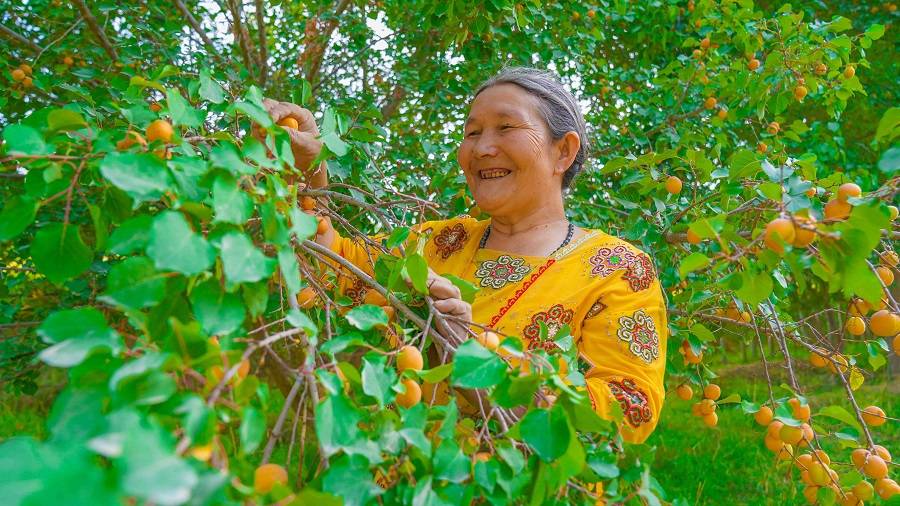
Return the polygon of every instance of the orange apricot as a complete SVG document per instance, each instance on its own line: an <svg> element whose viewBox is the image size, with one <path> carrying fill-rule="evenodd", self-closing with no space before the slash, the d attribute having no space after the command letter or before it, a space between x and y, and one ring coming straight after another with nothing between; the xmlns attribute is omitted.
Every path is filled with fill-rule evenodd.
<svg viewBox="0 0 900 506"><path fill-rule="evenodd" d="M254 473L254 490L259 494L265 494L271 491L276 484L285 485L288 483L288 475L285 469L281 465L270 463L259 466Z"/></svg>
<svg viewBox="0 0 900 506"><path fill-rule="evenodd" d="M396 403L401 406L407 409L419 403L422 397L422 393L420 385L412 379L406 378L402 382L406 390L401 394L398 394L396 398Z"/></svg>
<svg viewBox="0 0 900 506"><path fill-rule="evenodd" d="M422 370L424 365L423 357L418 348L410 345L404 345L399 351L397 359L397 367L398 371L402 372L408 369L416 371Z"/></svg>
<svg viewBox="0 0 900 506"><path fill-rule="evenodd" d="M862 410L862 417L866 424L870 426L877 427L882 425L886 422L885 413L880 407L872 405L867 407Z"/></svg>
<svg viewBox="0 0 900 506"><path fill-rule="evenodd" d="M771 408L767 406L762 406L754 415L755 421L760 425L767 426L772 423L773 417L773 412Z"/></svg>
<svg viewBox="0 0 900 506"><path fill-rule="evenodd" d="M676 387L676 393L679 398L683 400L690 400L693 395L693 391L690 385L683 384Z"/></svg>
<svg viewBox="0 0 900 506"><path fill-rule="evenodd" d="M794 224L789 220L784 218L776 218L768 223L765 230L764 242L769 249L779 254L784 253L784 243L791 244L795 238Z"/></svg>
<svg viewBox="0 0 900 506"><path fill-rule="evenodd" d="M158 119L150 123L147 128L145 134L148 142L152 142L158 140L167 143L171 142L174 132L172 125L167 120Z"/></svg>
<svg viewBox="0 0 900 506"><path fill-rule="evenodd" d="M900 329L900 317L897 315L885 309L883 309L876 312L870 317L869 325L873 334L880 337L885 337L895 335Z"/></svg>

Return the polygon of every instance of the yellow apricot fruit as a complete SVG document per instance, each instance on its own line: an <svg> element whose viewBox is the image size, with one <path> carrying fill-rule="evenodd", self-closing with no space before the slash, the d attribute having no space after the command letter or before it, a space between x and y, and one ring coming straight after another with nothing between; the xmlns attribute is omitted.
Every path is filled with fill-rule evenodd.
<svg viewBox="0 0 900 506"><path fill-rule="evenodd" d="M25 72L22 70L17 68L11 71L11 77L12 77L14 81L22 81L26 76Z"/></svg>
<svg viewBox="0 0 900 506"><path fill-rule="evenodd" d="M770 451L774 453L778 453L783 448L785 443L776 437L772 437L767 434L764 438L764 444L766 448Z"/></svg>
<svg viewBox="0 0 900 506"><path fill-rule="evenodd" d="M699 402L700 406L699 410L702 415L707 415L716 411L717 406L714 401L708 399L704 399Z"/></svg>
<svg viewBox="0 0 900 506"><path fill-rule="evenodd" d="M73 65L75 63L73 58L72 57L67 55L63 59L63 64L69 67Z"/></svg>
<svg viewBox="0 0 900 506"><path fill-rule="evenodd" d="M835 199L828 202L824 205L824 215L826 219L835 220L841 220L847 218L850 214L852 207L849 203Z"/></svg>
<svg viewBox="0 0 900 506"><path fill-rule="evenodd" d="M804 447L808 446L815 436L815 433L811 426L807 423L803 423L801 426L802 437L800 442L798 443L799 447Z"/></svg>
<svg viewBox="0 0 900 506"><path fill-rule="evenodd" d="M843 373L847 371L849 364L849 360L844 356L839 354L835 354L830 357L832 361L829 361L828 366L829 370L833 373L837 373L839 367L841 372ZM835 366L835 362L839 363L837 367Z"/></svg>
<svg viewBox="0 0 900 506"><path fill-rule="evenodd" d="M873 450L875 454L879 456L887 462L892 462L892 458L891 455L886 448L880 445L873 445Z"/></svg>
<svg viewBox="0 0 900 506"><path fill-rule="evenodd" d="M810 479L816 486L824 486L830 483L830 478L827 467L821 463L813 460L808 469Z"/></svg>
<svg viewBox="0 0 900 506"><path fill-rule="evenodd" d="M259 466L254 473L254 489L257 494L265 494L270 492L274 488L276 484L285 485L288 483L288 475L285 469L281 465L270 463Z"/></svg>
<svg viewBox="0 0 900 506"><path fill-rule="evenodd" d="M800 469L804 470L808 469L811 464L814 460L814 457L810 454L806 453L797 457L795 461L795 465Z"/></svg>
<svg viewBox="0 0 900 506"><path fill-rule="evenodd" d="M876 272L878 276L886 287L890 287L894 280L894 275L892 271L889 267L882 265L876 266Z"/></svg>
<svg viewBox="0 0 900 506"><path fill-rule="evenodd" d="M757 151L761 154L765 154L768 150L768 145L764 142L759 142L757 146Z"/></svg>
<svg viewBox="0 0 900 506"><path fill-rule="evenodd" d="M885 337L895 335L900 329L900 316L891 312L886 309L878 310L870 317L869 326L873 334L880 337Z"/></svg>
<svg viewBox="0 0 900 506"><path fill-rule="evenodd" d="M811 416L811 409L809 405L800 405L793 408L793 417L798 420L804 421L805 422L809 420Z"/></svg>
<svg viewBox="0 0 900 506"><path fill-rule="evenodd" d="M819 368L827 366L828 362L821 354L813 352L810 356L810 363L815 367Z"/></svg>
<svg viewBox="0 0 900 506"><path fill-rule="evenodd" d="M779 437L784 443L792 445L797 445L803 438L803 430L799 427L795 427L787 425L784 425L779 432Z"/></svg>
<svg viewBox="0 0 900 506"><path fill-rule="evenodd" d="M799 85L794 88L793 93L794 97L799 101L802 101L808 93L808 89L803 85Z"/></svg>
<svg viewBox="0 0 900 506"><path fill-rule="evenodd" d="M900 209L896 206L889 205L888 207L890 219L892 221L896 220L899 215L900 217Z"/></svg>
<svg viewBox="0 0 900 506"><path fill-rule="evenodd" d="M759 59L753 58L748 63L748 68L750 71L754 71L758 69L761 65L761 63Z"/></svg>
<svg viewBox="0 0 900 506"><path fill-rule="evenodd" d="M686 401L691 399L693 395L692 387L686 384L681 384L676 389L676 393L679 398Z"/></svg>
<svg viewBox="0 0 900 506"><path fill-rule="evenodd" d="M490 460L492 456L491 453L487 452L479 452L474 455L476 461L486 462Z"/></svg>
<svg viewBox="0 0 900 506"><path fill-rule="evenodd" d="M885 413L880 407L872 405L867 407L862 410L862 417L866 424L870 426L877 427L882 425L886 422Z"/></svg>
<svg viewBox="0 0 900 506"><path fill-rule="evenodd" d="M250 371L251 366L249 360L243 359L239 364L237 371L237 378L243 379L247 377Z"/></svg>
<svg viewBox="0 0 900 506"><path fill-rule="evenodd" d="M887 477L888 473L887 463L879 456L870 453L862 468L862 471L864 475L872 479L881 479Z"/></svg>
<svg viewBox="0 0 900 506"><path fill-rule="evenodd" d="M154 102L149 105L149 109L153 112L157 113L158 112L162 109L161 105L157 102Z"/></svg>
<svg viewBox="0 0 900 506"><path fill-rule="evenodd" d="M814 71L816 75L823 75L827 73L828 68L826 64L819 62L815 67Z"/></svg>
<svg viewBox="0 0 900 506"><path fill-rule="evenodd" d="M395 318L396 311L394 307L389 305L384 305L386 306L381 306L382 309L385 313L387 317L388 321L389 324L393 322L394 322Z"/></svg>
<svg viewBox="0 0 900 506"><path fill-rule="evenodd" d="M881 499L888 500L896 495L900 494L900 486L895 480L887 478L876 480L874 487L876 492Z"/></svg>
<svg viewBox="0 0 900 506"><path fill-rule="evenodd" d="M318 295L315 289L311 287L304 287L297 295L297 301L298 305L302 308L307 308L311 307L315 305L318 299Z"/></svg>
<svg viewBox="0 0 900 506"><path fill-rule="evenodd" d="M137 132L129 130L124 138L116 143L116 148L119 150L126 150L135 145L138 144L143 147L146 147L147 141Z"/></svg>
<svg viewBox="0 0 900 506"><path fill-rule="evenodd" d="M767 406L762 406L754 415L755 422L763 426L768 426L772 422L773 418L773 412L771 408Z"/></svg>
<svg viewBox="0 0 900 506"><path fill-rule="evenodd" d="M793 242L795 238L794 224L789 220L784 218L776 218L768 223L765 230L764 242L769 249L779 254L784 253L784 243L789 244Z"/></svg>
<svg viewBox="0 0 900 506"><path fill-rule="evenodd" d="M710 47L711 42L709 37L706 37L700 41L700 46L702 49L706 49Z"/></svg>
<svg viewBox="0 0 900 506"><path fill-rule="evenodd" d="M843 73L843 76L848 79L854 77L855 73L855 67L851 66L848 65L845 69Z"/></svg>
<svg viewBox="0 0 900 506"><path fill-rule="evenodd" d="M781 429L785 427L785 424L779 420L775 420L768 424L767 429L767 435L773 438L776 438L780 440L780 433Z"/></svg>
<svg viewBox="0 0 900 506"><path fill-rule="evenodd" d="M683 185L682 181L676 176L668 176L665 182L665 188L667 192L674 195L680 193L682 189Z"/></svg>
<svg viewBox="0 0 900 506"><path fill-rule="evenodd" d="M817 235L816 232L816 222L815 218L807 216L794 216L795 226L794 225L795 237L792 243L792 246L797 247L806 247L816 240Z"/></svg>
<svg viewBox="0 0 900 506"><path fill-rule="evenodd" d="M845 324L845 330L850 334L855 336L859 336L865 333L866 327L865 322L860 316L854 316L849 318Z"/></svg>
<svg viewBox="0 0 900 506"><path fill-rule="evenodd" d="M382 306L388 304L388 300L379 292L373 289L368 289L363 298L363 303L368 304Z"/></svg>
<svg viewBox="0 0 900 506"><path fill-rule="evenodd" d="M299 125L298 121L294 118L290 117L286 117L278 121L277 125L284 127L294 129L299 129Z"/></svg>
<svg viewBox="0 0 900 506"><path fill-rule="evenodd" d="M780 124L777 122L773 121L768 124L767 128L767 132L771 135L776 135L780 130Z"/></svg>
<svg viewBox="0 0 900 506"><path fill-rule="evenodd" d="M710 427L716 426L718 422L718 415L714 412L709 413L703 416L703 420L704 424Z"/></svg>
<svg viewBox="0 0 900 506"><path fill-rule="evenodd" d="M148 142L161 141L167 143L171 142L174 131L172 126L167 120L158 119L150 123L147 128L145 134Z"/></svg>
<svg viewBox="0 0 900 506"><path fill-rule="evenodd" d="M728 112L725 108L720 108L717 112L717 117L722 120L724 120L727 118Z"/></svg>
<svg viewBox="0 0 900 506"><path fill-rule="evenodd" d="M862 501L858 498L854 492L850 491L843 494L843 496L837 493L837 498L841 506L864 506Z"/></svg>
<svg viewBox="0 0 900 506"><path fill-rule="evenodd" d="M199 445L191 448L188 453L192 457L203 462L209 461L212 455L213 448L211 444L204 445Z"/></svg>
<svg viewBox="0 0 900 506"><path fill-rule="evenodd" d="M707 97L704 102L704 107L708 110L715 108L717 104L717 99L714 97Z"/></svg>
<svg viewBox="0 0 900 506"><path fill-rule="evenodd" d="M854 316L864 316L868 314L872 309L871 305L863 299L856 297L854 297L850 302L848 310L849 313Z"/></svg>
<svg viewBox="0 0 900 506"><path fill-rule="evenodd" d="M837 195L837 199L845 203L850 197L857 197L861 196L861 188L854 183L845 183L839 186Z"/></svg>
<svg viewBox="0 0 900 506"><path fill-rule="evenodd" d="M863 466L870 453L867 449L863 448L856 448L851 453L851 461L857 469L862 469Z"/></svg>
<svg viewBox="0 0 900 506"><path fill-rule="evenodd" d="M694 416L698 417L702 417L703 415L700 411L701 404L698 402L691 405L691 414Z"/></svg>
<svg viewBox="0 0 900 506"><path fill-rule="evenodd" d="M314 210L316 207L316 202L314 198L307 196L303 196L301 199L301 209L308 211Z"/></svg>
<svg viewBox="0 0 900 506"><path fill-rule="evenodd" d="M402 394L398 394L396 398L396 403L401 406L407 409L421 402L422 394L421 388L418 383L411 379L406 378L402 382L406 390Z"/></svg>
<svg viewBox="0 0 900 506"><path fill-rule="evenodd" d="M318 222L316 231L317 235L321 235L326 233L329 229L329 225L327 220L322 217L318 217Z"/></svg>
<svg viewBox="0 0 900 506"><path fill-rule="evenodd" d="M859 499L864 500L869 500L873 498L875 493L874 486L870 483L864 480L859 482L853 487L852 491Z"/></svg>
<svg viewBox="0 0 900 506"><path fill-rule="evenodd" d="M805 487L803 491L803 495L806 500L808 504L816 504L818 501L817 497L819 486L810 485L810 486Z"/></svg>
<svg viewBox="0 0 900 506"><path fill-rule="evenodd" d="M419 371L423 369L424 364L423 357L419 349L414 346L408 345L404 345L399 351L397 359L397 368L400 373L408 369Z"/></svg>
<svg viewBox="0 0 900 506"><path fill-rule="evenodd" d="M491 331L486 331L481 333L476 336L476 340L483 346L491 351L495 351L499 348L500 340L499 336L495 333Z"/></svg>
<svg viewBox="0 0 900 506"><path fill-rule="evenodd" d="M32 68L29 64L21 63L18 68L24 72L27 76L31 76L32 74Z"/></svg>
<svg viewBox="0 0 900 506"><path fill-rule="evenodd" d="M708 384L704 389L703 394L705 399L708 399L713 401L718 400L721 394L721 389L718 385L714 384Z"/></svg>

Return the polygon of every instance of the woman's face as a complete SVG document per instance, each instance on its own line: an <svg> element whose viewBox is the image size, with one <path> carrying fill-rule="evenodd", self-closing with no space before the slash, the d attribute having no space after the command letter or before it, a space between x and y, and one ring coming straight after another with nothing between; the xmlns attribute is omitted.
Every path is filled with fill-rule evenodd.
<svg viewBox="0 0 900 506"><path fill-rule="evenodd" d="M561 152L571 150L571 139L566 143L566 137L557 142L553 141L550 132L537 107L537 99L516 85L507 83L487 88L473 100L464 130L464 138L458 149L457 158L477 205L485 212L492 215L518 215L553 199L560 202L562 177L574 158L575 154L563 156Z"/></svg>

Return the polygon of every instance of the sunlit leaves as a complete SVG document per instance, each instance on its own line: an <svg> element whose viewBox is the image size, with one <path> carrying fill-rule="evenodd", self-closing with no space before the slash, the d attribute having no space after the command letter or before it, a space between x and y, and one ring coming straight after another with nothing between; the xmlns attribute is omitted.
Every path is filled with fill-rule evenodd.
<svg viewBox="0 0 900 506"><path fill-rule="evenodd" d="M219 247L221 254L224 268L225 278L229 285L233 286L240 283L259 281L268 277L271 273L275 263L274 259L269 258L253 245L252 241L244 234L237 232L230 232L221 237Z"/></svg>
<svg viewBox="0 0 900 506"><path fill-rule="evenodd" d="M3 131L3 138L6 144L7 152L13 155L44 155L52 152L51 147L46 144L39 132L25 125L14 124L5 127Z"/></svg>
<svg viewBox="0 0 900 506"><path fill-rule="evenodd" d="M113 353L117 353L122 345L120 336L108 326L103 314L93 308L87 307L78 309L58 311L47 318L38 329L38 335L51 346L42 351L39 356L41 360L50 365L57 367L70 367L80 364L90 353L99 348L104 348Z"/></svg>
<svg viewBox="0 0 900 506"><path fill-rule="evenodd" d="M160 159L153 155L141 153L124 153L114 152L107 155L100 163L100 171L103 176L114 185L124 191L137 202L157 200L170 188L172 181L167 169Z"/></svg>
<svg viewBox="0 0 900 506"><path fill-rule="evenodd" d="M31 256L38 270L54 283L60 283L79 275L90 267L93 257L93 253L84 242L81 235L79 226L72 224L53 223L42 228L38 231L31 245Z"/></svg>
<svg viewBox="0 0 900 506"><path fill-rule="evenodd" d="M530 411L520 423L520 430L523 439L544 462L551 462L562 456L566 451L572 436L565 412L559 406L549 410L539 409Z"/></svg>
<svg viewBox="0 0 900 506"><path fill-rule="evenodd" d="M465 388L485 388L495 385L501 381L506 373L506 365L495 353L488 350L475 340L471 338L458 347L453 363L454 367L451 376L452 383L457 386Z"/></svg>
<svg viewBox="0 0 900 506"><path fill-rule="evenodd" d="M0 214L0 241L5 241L13 238L26 229L33 221L39 206L38 201L26 195L18 195L7 200Z"/></svg>
<svg viewBox="0 0 900 506"><path fill-rule="evenodd" d="M154 218L148 240L147 253L158 269L175 271L188 275L197 274L209 268L214 260L214 251L204 237L194 232L186 220L180 213L173 211L164 211Z"/></svg>

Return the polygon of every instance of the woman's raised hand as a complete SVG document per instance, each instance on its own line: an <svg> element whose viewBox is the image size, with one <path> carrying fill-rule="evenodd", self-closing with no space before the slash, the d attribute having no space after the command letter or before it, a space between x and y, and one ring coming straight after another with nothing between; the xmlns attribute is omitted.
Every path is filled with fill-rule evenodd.
<svg viewBox="0 0 900 506"><path fill-rule="evenodd" d="M281 102L267 98L263 100L263 104L269 114L276 123L283 126L291 138L291 146L295 161L295 167L303 172L308 174L311 165L321 151L323 143L317 139L319 131L312 113L308 110L290 102ZM310 186L315 188L325 186L327 182L324 162L322 162L317 172L311 177ZM264 131L255 123L252 127L252 135L262 142L264 138ZM293 123L288 120L293 119L296 123L296 129L293 124L285 125L285 123Z"/></svg>
<svg viewBox="0 0 900 506"><path fill-rule="evenodd" d="M434 308L443 313L459 319L446 321L459 338L468 339L468 322L472 322L472 311L471 304L462 300L460 290L450 280L437 274L429 268L427 284L430 296L434 299Z"/></svg>

